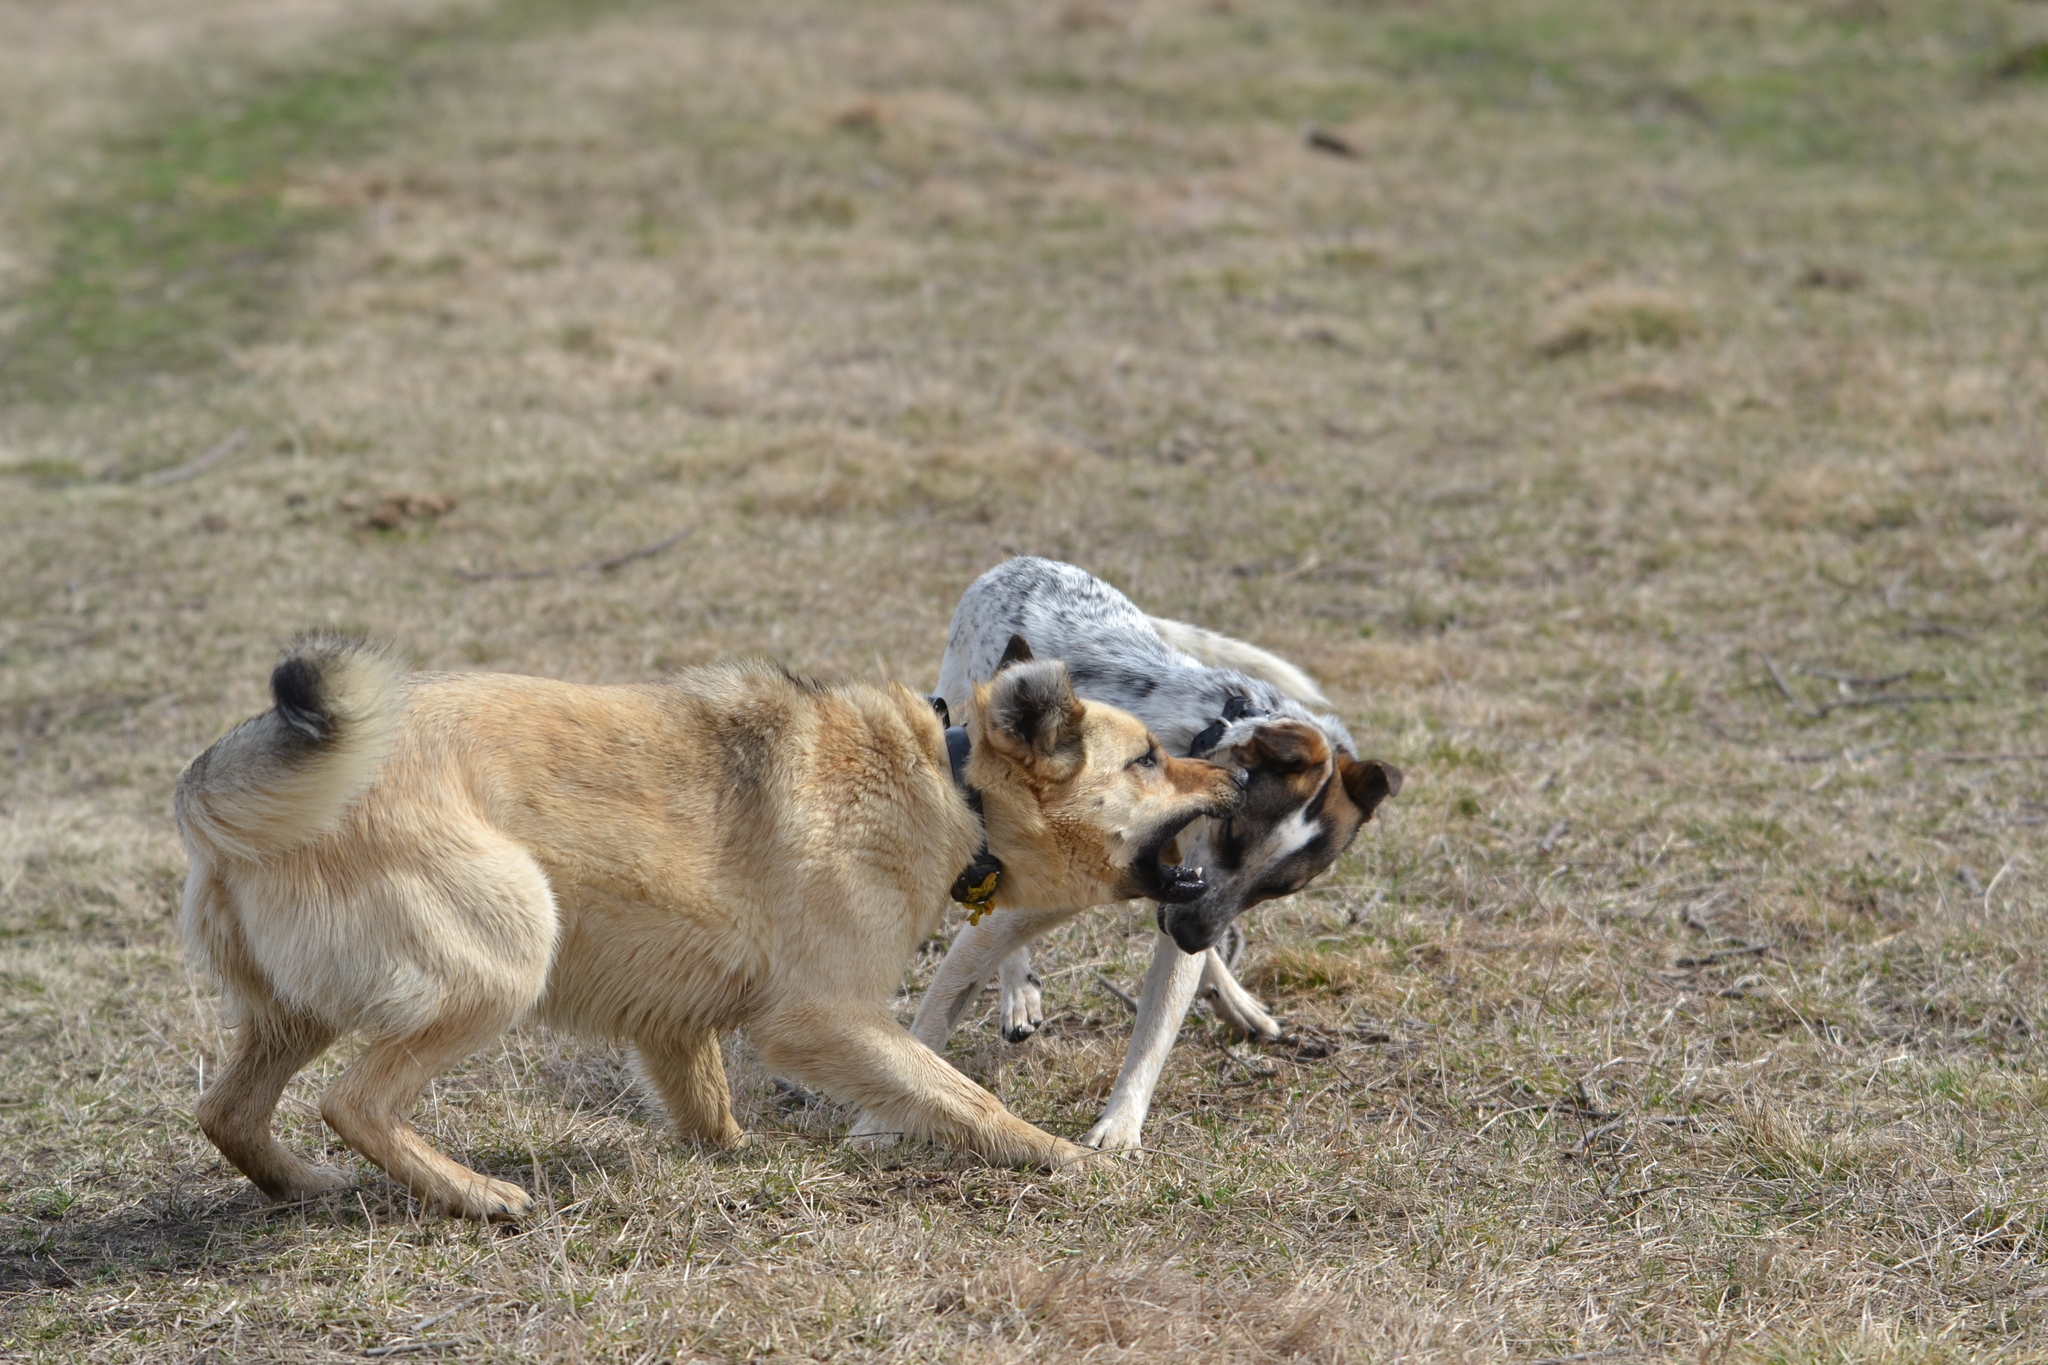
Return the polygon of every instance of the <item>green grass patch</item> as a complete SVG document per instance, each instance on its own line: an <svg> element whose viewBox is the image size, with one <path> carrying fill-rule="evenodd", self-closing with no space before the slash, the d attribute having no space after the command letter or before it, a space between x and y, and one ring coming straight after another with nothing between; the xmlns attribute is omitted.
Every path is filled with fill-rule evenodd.
<svg viewBox="0 0 2048 1365"><path fill-rule="evenodd" d="M254 76L237 97L162 111L108 144L104 164L81 195L54 210L54 245L44 270L13 303L21 320L0 345L0 396L59 402L156 373L193 371L220 363L229 348L266 333L288 310L292 269L311 235L340 221L342 211L287 195L295 175L363 155L390 141L424 113L426 95L457 55L619 8L602 0L513 0L494 8L351 43L317 63Z"/></svg>

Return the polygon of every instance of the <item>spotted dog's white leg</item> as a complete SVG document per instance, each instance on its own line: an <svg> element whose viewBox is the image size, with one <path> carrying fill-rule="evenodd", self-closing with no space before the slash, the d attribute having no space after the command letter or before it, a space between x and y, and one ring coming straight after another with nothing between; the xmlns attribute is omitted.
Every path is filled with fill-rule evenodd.
<svg viewBox="0 0 2048 1365"><path fill-rule="evenodd" d="M1035 1034L1044 1022L1040 977L1032 970L1029 946L1019 949L1003 959L999 971L1001 998L1001 1030L1004 1038L1011 1043L1023 1042Z"/></svg>
<svg viewBox="0 0 2048 1365"><path fill-rule="evenodd" d="M1166 934L1156 934L1153 959L1143 986L1137 1022L1127 1056L1105 1111L1080 1142L1110 1152L1137 1147L1158 1079L1202 978L1206 955L1186 955Z"/></svg>
<svg viewBox="0 0 2048 1365"><path fill-rule="evenodd" d="M922 1001L911 1029L913 1036L935 1050L942 1051L949 1036L981 990L1009 958L1086 907L1043 910L993 909L979 923L962 925Z"/></svg>
<svg viewBox="0 0 2048 1365"><path fill-rule="evenodd" d="M1237 982L1217 950L1213 947L1204 953L1199 993L1206 999L1225 1026L1245 1038L1258 1041L1273 1041L1281 1036L1281 1027L1260 1002Z"/></svg>
<svg viewBox="0 0 2048 1365"><path fill-rule="evenodd" d="M963 924L922 1000L910 1031L915 1039L934 1051L943 1053L947 1039L990 978L996 975L1002 961L1078 912L1080 908L1052 910L993 910L978 924ZM890 1140L886 1124L863 1112L854 1122L848 1137L879 1145Z"/></svg>

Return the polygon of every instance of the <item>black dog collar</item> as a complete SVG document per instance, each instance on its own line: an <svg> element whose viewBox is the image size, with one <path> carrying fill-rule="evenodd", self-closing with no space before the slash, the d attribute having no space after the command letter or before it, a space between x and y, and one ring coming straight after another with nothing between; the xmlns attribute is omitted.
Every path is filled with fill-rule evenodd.
<svg viewBox="0 0 2048 1365"><path fill-rule="evenodd" d="M982 794L966 782L965 771L971 752L971 743L965 727L951 725L949 709L943 697L928 697L945 728L945 737L952 780L961 791L971 811L984 826L984 842L975 857L959 874L950 891L952 900L967 907L969 924L976 924L992 908L992 903L1000 888L1003 866L987 849Z"/></svg>

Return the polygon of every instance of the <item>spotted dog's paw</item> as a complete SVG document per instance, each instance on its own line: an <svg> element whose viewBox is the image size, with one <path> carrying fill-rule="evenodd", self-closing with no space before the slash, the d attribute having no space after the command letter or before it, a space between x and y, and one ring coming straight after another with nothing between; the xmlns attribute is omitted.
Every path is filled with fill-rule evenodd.
<svg viewBox="0 0 2048 1365"><path fill-rule="evenodd" d="M1264 1043L1278 1041L1284 1033L1282 1026L1255 997L1239 988L1234 991L1215 989L1205 992L1205 997L1218 1020L1234 1035L1243 1039Z"/></svg>
<svg viewBox="0 0 2048 1365"><path fill-rule="evenodd" d="M1121 1114L1105 1114L1080 1140L1081 1144L1102 1152L1117 1153L1134 1151L1140 1147L1143 1119Z"/></svg>
<svg viewBox="0 0 2048 1365"><path fill-rule="evenodd" d="M1243 930L1234 923L1226 933L1225 940L1209 952L1204 963L1200 991L1221 1023L1238 1038L1260 1042L1274 1042L1284 1036L1282 1027L1257 999L1241 986L1232 974L1230 964L1243 949Z"/></svg>
<svg viewBox="0 0 2048 1365"><path fill-rule="evenodd" d="M1001 1032L1007 1042L1020 1043L1030 1038L1042 1028L1044 1021L1041 978L1028 968L1020 973L1011 972L1006 965L1001 978Z"/></svg>
<svg viewBox="0 0 2048 1365"><path fill-rule="evenodd" d="M903 1134L890 1128L884 1121L870 1114L861 1113L848 1131L847 1139L848 1145L859 1151L880 1151L895 1146L903 1140Z"/></svg>

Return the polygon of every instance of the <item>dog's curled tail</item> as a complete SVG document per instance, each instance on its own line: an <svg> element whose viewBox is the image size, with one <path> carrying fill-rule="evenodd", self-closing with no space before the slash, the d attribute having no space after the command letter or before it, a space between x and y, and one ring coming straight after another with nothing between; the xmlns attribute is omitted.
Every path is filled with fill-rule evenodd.
<svg viewBox="0 0 2048 1365"><path fill-rule="evenodd" d="M1148 621L1168 646L1190 655L1206 666L1230 669L1269 683L1288 696L1308 706L1327 711L1336 709L1312 678L1294 664L1257 647L1189 623L1164 618L1148 617Z"/></svg>
<svg viewBox="0 0 2048 1365"><path fill-rule="evenodd" d="M270 677L274 708L244 722L191 762L178 779L173 807L182 833L196 850L252 861L285 853L329 831L368 784L393 743L404 703L403 669L385 653L362 641L333 634L302 637L287 652Z"/></svg>

